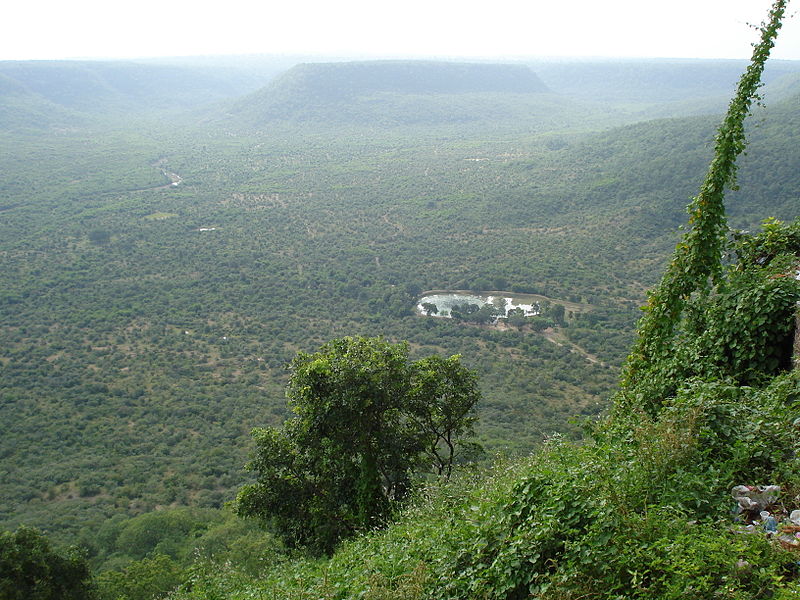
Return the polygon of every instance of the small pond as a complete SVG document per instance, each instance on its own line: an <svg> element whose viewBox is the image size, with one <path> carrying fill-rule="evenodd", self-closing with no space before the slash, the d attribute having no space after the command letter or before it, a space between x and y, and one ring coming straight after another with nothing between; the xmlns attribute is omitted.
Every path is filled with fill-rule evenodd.
<svg viewBox="0 0 800 600"><path fill-rule="evenodd" d="M531 301L525 302L524 300L510 296L476 294L467 292L444 292L424 295L418 301L416 307L418 314L428 315L428 311L424 308L422 304L431 304L436 306L437 312L431 312L428 316L433 316L450 318L453 306L464 305L476 305L480 307L491 304L499 309L502 316L512 309L519 308L523 310L526 316L534 316L540 313L539 303Z"/></svg>

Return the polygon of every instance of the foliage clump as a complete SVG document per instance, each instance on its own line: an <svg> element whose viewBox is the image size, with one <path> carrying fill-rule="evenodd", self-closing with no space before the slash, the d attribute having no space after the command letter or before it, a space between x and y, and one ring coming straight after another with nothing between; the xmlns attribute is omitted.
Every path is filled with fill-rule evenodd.
<svg viewBox="0 0 800 600"><path fill-rule="evenodd" d="M787 225L771 219L764 224L764 230L757 235L737 235L733 250L738 259L728 270L727 277L721 280L713 297L695 301L690 307L687 328L687 338L696 340L691 360L697 364L706 363L711 375L734 378L740 384L758 384L791 367L792 341L796 304L800 297L800 287L795 276L800 270L800 219Z"/></svg>
<svg viewBox="0 0 800 600"><path fill-rule="evenodd" d="M686 300L683 315L659 355L635 367L636 371L625 383L618 395L617 413L639 410L655 413L688 380L695 378L706 380L727 380L738 385L759 386L766 384L775 376L791 369L797 303L800 299L800 284L796 278L800 265L800 219L788 224L769 219L764 224L763 231L754 235L738 232L728 246L730 255L736 260L724 269L713 287ZM633 356L629 365L631 369L639 357Z"/></svg>

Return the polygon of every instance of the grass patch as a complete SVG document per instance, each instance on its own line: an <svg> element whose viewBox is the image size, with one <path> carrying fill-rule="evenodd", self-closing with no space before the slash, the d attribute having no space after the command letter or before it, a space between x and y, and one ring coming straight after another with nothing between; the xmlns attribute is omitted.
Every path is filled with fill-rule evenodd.
<svg viewBox="0 0 800 600"><path fill-rule="evenodd" d="M152 221L160 220L164 220L175 217L179 215L176 213L156 212L143 217L147 220Z"/></svg>

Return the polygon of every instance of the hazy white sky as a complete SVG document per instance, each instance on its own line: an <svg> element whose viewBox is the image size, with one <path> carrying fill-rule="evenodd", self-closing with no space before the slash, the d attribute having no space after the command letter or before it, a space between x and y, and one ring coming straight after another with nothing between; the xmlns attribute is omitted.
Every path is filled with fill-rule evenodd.
<svg viewBox="0 0 800 600"><path fill-rule="evenodd" d="M105 58L257 53L322 54L380 56L497 57L530 56L696 57L747 58L756 35L747 25L765 20L771 0L499 0L495 2L468 0L230 0L8 0L0 14L0 59ZM800 15L787 19L773 57L800 60ZM800 11L800 0L789 3L789 16Z"/></svg>

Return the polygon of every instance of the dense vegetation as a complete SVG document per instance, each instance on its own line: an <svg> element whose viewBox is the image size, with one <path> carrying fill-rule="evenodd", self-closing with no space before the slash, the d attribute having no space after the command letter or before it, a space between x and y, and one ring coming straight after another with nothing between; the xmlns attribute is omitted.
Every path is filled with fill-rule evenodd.
<svg viewBox="0 0 800 600"><path fill-rule="evenodd" d="M606 407L643 301L676 241L686 201L701 182L715 120L701 115L607 127L663 115L706 112L713 103L679 107L675 71L657 66L640 77L624 66L615 72L643 81L637 92L613 90L614 106L552 93L379 91L364 100L372 110L361 122L356 111L328 124L259 120L264 105L253 95L218 111L177 112L187 102L160 89L162 110L118 120L119 111L148 90L112 86L111 71L83 64L68 67L98 86L36 87L7 64L0 74L0 146L0 194L0 525L11 530L23 522L45 528L54 539L85 544L104 597L146 598L185 581L197 547L203 560L236 564L231 570L195 563L184 596L316 589L322 597L358 592L401 596L449 582L451 596L475 595L491 583L500 593L536 584L561 589L601 575L578 569L563 583L553 561L608 565L620 587L652 591L655 580L678 589L698 562L687 558L683 576L648 562L677 556L668 538L685 540L686 553L714 555L708 574L735 554L755 553L756 586L793 573L757 536L720 541L714 520L729 482L762 482L780 461L789 498L794 492L790 423L795 380L771 377L787 368L785 347L755 329L749 332L776 361L762 378L752 356L731 364L732 347L713 334L742 328L723 319L731 307L776 298L764 320L785 337L785 315L796 294L780 260L746 266L766 238L741 238L742 269L730 272L708 311L703 298L688 307L685 333L709 332L680 348L685 370L674 375L659 415L620 428L630 443L620 444L617 431L596 430L594 444L551 443L536 459L502 465L489 480L464 474L454 483L421 492L412 510L387 532L347 543L330 563L290 562L279 543L221 508L248 479L241 469L251 448L250 429L280 425L287 416L284 395L289 360L343 335L383 336L389 341L408 340L412 360L434 353L459 354L481 383L477 434L490 453L525 454L555 431L573 438ZM742 191L728 196L729 223L752 230L765 215L792 220L800 194L797 96L758 111L749 152L738 173ZM414 315L417 294L430 289L504 290L544 295L566 309L559 319L494 326ZM572 65L544 69L541 78L554 93L570 81ZM238 96L244 88L200 78L206 99ZM662 104L643 93L655 77L666 92ZM553 580L521 581L519 565L542 574ZM773 237L792 239L794 228L770 224ZM721 381L683 385L686 377L711 375ZM758 453L757 470L748 476L744 465ZM298 114L330 109L301 103ZM608 548L580 539L587 530ZM575 507L575 497L587 498L587 512ZM638 553L642 542L662 553ZM95 112L91 97L108 103ZM545 546L535 559L524 551ZM741 412L757 402L759 414ZM452 573L475 574L455 582Z"/></svg>

